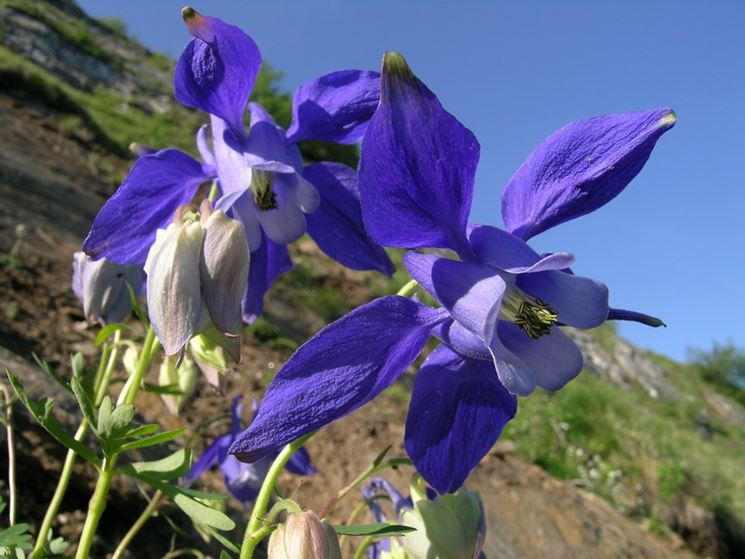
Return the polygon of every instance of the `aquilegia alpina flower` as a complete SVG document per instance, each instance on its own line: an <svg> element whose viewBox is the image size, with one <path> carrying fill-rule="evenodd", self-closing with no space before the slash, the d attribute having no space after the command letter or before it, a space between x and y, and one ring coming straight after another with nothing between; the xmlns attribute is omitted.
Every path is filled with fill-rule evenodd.
<svg viewBox="0 0 745 559"><path fill-rule="evenodd" d="M248 464L240 462L234 457L228 454L228 449L232 443L241 431L241 415L243 408L240 395L233 400L231 408L231 428L229 432L219 436L207 447L202 455L192 467L185 477L186 481L194 481L204 472L217 464L223 473L226 487L233 496L247 507L251 505L258 494L264 479L276 455L268 455L256 463ZM293 474L308 476L316 473L306 449L302 448L291 457L285 468ZM254 418L259 408L254 400L251 405Z"/></svg>
<svg viewBox="0 0 745 559"><path fill-rule="evenodd" d="M360 167L360 187L364 219L370 237L383 245L407 248L449 248L461 259L409 252L404 262L414 278L442 305L438 310L399 296L384 297L359 308L323 329L295 352L273 380L265 395L263 411L231 447L231 452L248 461L349 413L378 395L412 363L431 334L445 342L431 353L417 374L406 423L405 446L418 471L438 492L454 492L488 451L516 410L516 395L529 394L536 386L556 391L582 370L582 354L560 327L593 328L609 318L641 318L654 325L655 318L608 308L608 289L600 282L576 276L568 269L574 258L566 252L540 256L524 242L534 234L598 208L618 194L641 169L659 136L674 125L674 114L668 109L599 117L569 124L543 142L513 176L503 194L503 213L508 232L488 226L467 225L480 146L473 134L444 109L431 91L413 75L402 56L391 52L384 57L380 103L363 139Z"/></svg>
<svg viewBox="0 0 745 559"><path fill-rule="evenodd" d="M84 244L84 251L95 258L103 256L121 263L143 262L158 228L164 228L177 208L188 203L200 204L213 180L219 192L214 205L242 223L252 256L250 274L243 301L243 318L250 323L262 310L263 296L276 277L292 268L286 245L308 231L325 253L349 268L392 273L392 265L384 250L367 236L362 221L356 172L341 164L324 162L304 167L296 142L311 139L348 143L359 141L378 103L379 73L348 70L327 74L300 87L293 98L293 120L288 133L277 126L261 105L247 102L261 65L261 54L252 39L238 28L185 7L182 15L193 38L180 56L174 76L175 96L180 103L209 113L212 136L211 147L205 126L199 130L196 140L202 163L177 150L170 149L152 153L139 147L140 156L125 181L99 213ZM247 108L250 115L250 127L247 133L243 123Z"/></svg>
<svg viewBox="0 0 745 559"><path fill-rule="evenodd" d="M73 268L72 289L79 301L83 304L84 314L88 322L96 322L103 325L123 321L131 311L130 293L127 284L131 287L135 296L139 293L144 282L144 275L141 266L133 265L120 265L107 259L93 261L82 252L76 252L73 256Z"/></svg>

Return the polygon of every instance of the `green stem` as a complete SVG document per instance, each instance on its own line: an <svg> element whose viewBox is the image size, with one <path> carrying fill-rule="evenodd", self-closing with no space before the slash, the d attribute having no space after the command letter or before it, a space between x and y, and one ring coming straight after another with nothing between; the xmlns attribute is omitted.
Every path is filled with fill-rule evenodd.
<svg viewBox="0 0 745 559"><path fill-rule="evenodd" d="M114 470L116 455L109 458L105 457L102 466L101 472L93 495L90 501L88 511L75 558L76 559L87 559L90 553L90 549L101 517L105 509L109 490L114 474Z"/></svg>
<svg viewBox="0 0 745 559"><path fill-rule="evenodd" d="M105 456L93 496L90 501L89 506L75 559L87 559L101 517L105 509L109 490L114 475L116 460L119 453L115 453L110 456ZM149 369L153 358L158 349L159 345L153 329L149 327L135 371L128 380L118 399L117 404L133 404L142 383L142 380Z"/></svg>
<svg viewBox="0 0 745 559"><path fill-rule="evenodd" d="M239 559L252 559L255 548L266 535L263 524L274 487L284 467L294 452L298 450L315 432L311 432L286 445L271 465L255 502L245 533Z"/></svg>
<svg viewBox="0 0 745 559"><path fill-rule="evenodd" d="M155 512L159 506L164 496L163 492L158 490L148 504L141 514L125 535L117 547L112 556L112 559L120 559L131 542L145 524Z"/></svg>
<svg viewBox="0 0 745 559"><path fill-rule="evenodd" d="M374 463L364 470L361 474L345 487L337 492L326 504L319 514L321 518L326 517L336 504L357 487L369 477L380 471L390 467L395 467L405 465L411 465L411 461L406 458L395 458L376 465Z"/></svg>
<svg viewBox="0 0 745 559"><path fill-rule="evenodd" d="M418 285L418 283L416 280L412 279L403 286L396 294L400 296L406 297L410 296L414 291Z"/></svg>
<svg viewBox="0 0 745 559"><path fill-rule="evenodd" d="M5 413L8 462L9 510L9 526L13 526L16 522L17 508L16 475L15 460L15 450L14 433L12 424L13 420L12 399L9 391L3 386L0 389L3 393Z"/></svg>
<svg viewBox="0 0 745 559"><path fill-rule="evenodd" d="M95 406L99 407L107 392L111 382L111 377L117 361L119 350L119 344L121 336L121 331L116 331L114 335L114 341L105 361L105 366L101 369L99 369L100 377L97 375L95 390Z"/></svg>
<svg viewBox="0 0 745 559"><path fill-rule="evenodd" d="M370 546L373 542L373 536L367 536L361 543L353 555L352 559L362 559L366 551Z"/></svg>
<svg viewBox="0 0 745 559"><path fill-rule="evenodd" d="M68 450L56 489L45 514L29 559L41 559L51 529L69 485L73 470L76 454L73 450ZM111 347L107 342L103 345L101 361L94 380L95 398L95 406L98 407L106 394L108 389L119 351L118 343L122 334L118 330L114 335L114 342ZM82 441L89 429L87 421L83 420L74 436L75 440Z"/></svg>
<svg viewBox="0 0 745 559"><path fill-rule="evenodd" d="M73 470L74 463L77 455L73 450L68 450L55 492L49 505L38 533L35 545L29 559L42 559L45 545L46 545L48 536L58 512L68 487ZM75 440L80 441L83 439L89 428L87 421L83 420L74 436Z"/></svg>
<svg viewBox="0 0 745 559"><path fill-rule="evenodd" d="M128 380L118 399L117 404L133 404L142 383L143 378L149 369L153 358L159 346L159 343L152 327L149 327L147 333L135 372Z"/></svg>

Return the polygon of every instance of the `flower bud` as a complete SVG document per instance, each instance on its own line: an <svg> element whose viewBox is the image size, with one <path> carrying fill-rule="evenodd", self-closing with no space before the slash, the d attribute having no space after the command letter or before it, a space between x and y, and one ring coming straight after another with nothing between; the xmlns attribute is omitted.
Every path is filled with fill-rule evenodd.
<svg viewBox="0 0 745 559"><path fill-rule="evenodd" d="M228 368L223 348L210 337L204 334L199 334L191 339L189 343L191 354L200 369L203 373L210 384L218 389L222 389L224 374Z"/></svg>
<svg viewBox="0 0 745 559"><path fill-rule="evenodd" d="M405 535L405 549L409 559L475 559L479 557L483 546L485 535L485 524L483 508L479 493L462 489L455 493L440 495L429 501L426 497L414 501L414 510L406 510L403 514L403 523L417 530ZM412 497L416 496L418 491L412 490Z"/></svg>
<svg viewBox="0 0 745 559"><path fill-rule="evenodd" d="M198 369L192 360L187 357L184 357L179 367L176 367L176 360L173 358L165 358L160 367L159 376L159 386L164 387L170 386L177 389L180 393L178 394L163 394L162 398L169 411L175 415L179 413L195 392L198 374Z"/></svg>
<svg viewBox="0 0 745 559"><path fill-rule="evenodd" d="M242 225L236 220L230 218L221 210L214 210L204 222L204 239L200 262L200 273L205 303L213 323L221 333L237 336L240 332L242 323L241 302L246 289L249 267L249 251Z"/></svg>
<svg viewBox="0 0 745 559"><path fill-rule="evenodd" d="M137 348L131 345L128 345L123 355L122 360L125 370L129 376L134 375L139 357L139 355Z"/></svg>
<svg viewBox="0 0 745 559"><path fill-rule="evenodd" d="M171 223L166 230L158 230L155 242L150 249L144 269L147 274L147 290L148 310L152 326L167 355L174 355L180 352L191 337L197 333L201 324L202 302L200 283L199 266L203 235L202 225L197 221L190 220L183 224Z"/></svg>
<svg viewBox="0 0 745 559"><path fill-rule="evenodd" d="M337 536L333 528L324 521L322 522L314 512L308 511L300 513L290 513L285 524L279 526L270 538L268 552L268 559L341 559L341 553Z"/></svg>
<svg viewBox="0 0 745 559"><path fill-rule="evenodd" d="M96 322L103 325L123 321L131 311L131 305L126 283L131 285L135 293L140 292L143 281L142 271L138 266L130 265L123 266L106 259L92 261L82 252L76 252L73 256L73 271L72 288L77 297L83 305L84 315L89 322Z"/></svg>

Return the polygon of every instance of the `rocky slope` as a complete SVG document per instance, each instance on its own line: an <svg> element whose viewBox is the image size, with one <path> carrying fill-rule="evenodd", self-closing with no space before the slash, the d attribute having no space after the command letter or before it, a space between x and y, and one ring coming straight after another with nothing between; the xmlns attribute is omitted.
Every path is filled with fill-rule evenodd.
<svg viewBox="0 0 745 559"><path fill-rule="evenodd" d="M470 484L482 491L489 520L488 557L678 557L693 552L706 556L735 557L745 539L739 526L745 515L745 493L737 467L745 456L745 413L741 407L701 383L686 368L638 349L608 330L572 333L586 356L586 372L564 392L524 399L518 419L474 474ZM94 358L93 331L86 327L80 309L69 288L70 262L95 213L131 164L125 149L130 141L189 148L200 117L177 106L169 96L171 62L132 41L114 23L93 21L70 1L0 0L0 256L0 366L10 367L42 393L50 389L29 361L36 352L65 374L72 350ZM158 398L145 394L141 403L144 414L174 427L184 422L195 430L204 419L225 413L232 394L257 395L294 347L331 319L395 287L381 277L345 270L324 258L308 240L292 247L296 269L284 277L271 293L266 318L246 331L243 363L229 377L225 396L204 386L183 419L165 416ZM402 455L403 420L412 379L409 373L377 401L319 434L309 445L320 473L302 484L290 477L284 480L308 506L320 507L331 493L351 479L386 445ZM19 457L24 472L36 472L21 485L23 521L34 521L50 495L62 453L18 411ZM107 531L97 551L103 556L107 541L117 541L143 504L133 487L121 486L108 513ZM63 534L74 537L91 488L91 473L81 466L58 523ZM167 549L168 525L160 518L138 543L141 556L161 556ZM264 92L277 111L286 111L286 97L278 96L269 83ZM77 420L73 408L59 394L62 416L72 426ZM218 424L199 437L196 447L199 451L223 427ZM394 482L405 488L408 471L392 472ZM351 510L346 503L335 514L342 520ZM219 489L219 475L206 482ZM0 471L5 471L5 456L1 454ZM183 536L191 546L200 542Z"/></svg>

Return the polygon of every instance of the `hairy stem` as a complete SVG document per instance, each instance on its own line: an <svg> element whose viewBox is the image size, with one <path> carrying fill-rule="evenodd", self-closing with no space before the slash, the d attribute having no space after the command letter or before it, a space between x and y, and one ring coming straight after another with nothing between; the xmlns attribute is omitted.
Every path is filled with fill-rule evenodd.
<svg viewBox="0 0 745 559"><path fill-rule="evenodd" d="M252 559L254 550L259 543L269 532L262 525L265 519L270 499L275 485L284 467L294 452L298 450L315 432L311 432L286 445L272 464L263 483L253 508L249 522L246 529L239 559Z"/></svg>

